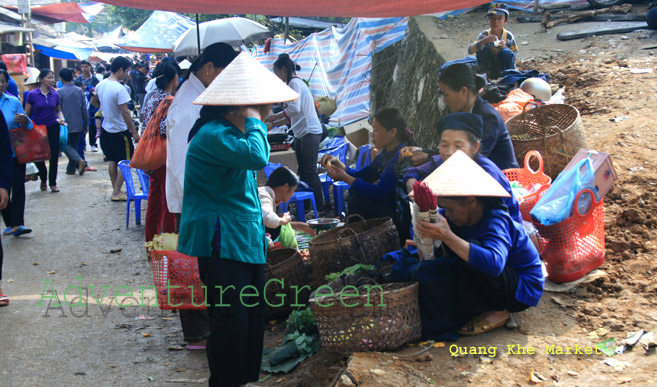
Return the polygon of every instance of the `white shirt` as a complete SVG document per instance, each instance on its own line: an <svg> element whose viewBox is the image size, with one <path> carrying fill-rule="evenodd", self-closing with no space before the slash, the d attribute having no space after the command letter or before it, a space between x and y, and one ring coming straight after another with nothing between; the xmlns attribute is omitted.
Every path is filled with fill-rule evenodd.
<svg viewBox="0 0 657 387"><path fill-rule="evenodd" d="M188 135L195 122L200 116L201 105L196 105L192 103L206 88L203 84L192 72L189 79L185 81L177 92L167 114L167 141L166 178L166 196L168 208L171 213L181 213L184 181L186 155L188 147Z"/></svg>
<svg viewBox="0 0 657 387"><path fill-rule="evenodd" d="M145 88L146 93L157 90L156 81L156 79L154 78L150 80L149 80Z"/></svg>
<svg viewBox="0 0 657 387"><path fill-rule="evenodd" d="M322 127L317 114L313 98L305 82L299 78L293 78L289 83L289 87L300 94L300 98L294 101L286 103L285 114L290 118L291 124L291 128L294 134L295 138L300 138L307 134L322 134Z"/></svg>
<svg viewBox="0 0 657 387"><path fill-rule="evenodd" d="M127 104L131 99L129 94L124 85L114 80L107 79L100 82L95 89L100 102L100 110L103 116L103 123L102 128L109 133L120 133L129 129L124 119L119 106L123 104Z"/></svg>
<svg viewBox="0 0 657 387"><path fill-rule="evenodd" d="M269 228L274 229L280 226L280 218L275 211L275 194L272 188L268 186L258 188L259 197L261 204L261 208L264 222L265 226Z"/></svg>

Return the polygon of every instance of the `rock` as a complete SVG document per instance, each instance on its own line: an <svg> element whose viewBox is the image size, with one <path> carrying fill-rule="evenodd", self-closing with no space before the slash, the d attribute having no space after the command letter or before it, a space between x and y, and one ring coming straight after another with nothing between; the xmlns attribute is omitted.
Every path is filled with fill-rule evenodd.
<svg viewBox="0 0 657 387"><path fill-rule="evenodd" d="M382 375L386 373L384 370L378 369L374 369L370 370L370 372L376 375Z"/></svg>
<svg viewBox="0 0 657 387"><path fill-rule="evenodd" d="M337 386L340 387L346 387L355 386L355 385L351 379L346 375L343 374L340 378L338 383Z"/></svg>

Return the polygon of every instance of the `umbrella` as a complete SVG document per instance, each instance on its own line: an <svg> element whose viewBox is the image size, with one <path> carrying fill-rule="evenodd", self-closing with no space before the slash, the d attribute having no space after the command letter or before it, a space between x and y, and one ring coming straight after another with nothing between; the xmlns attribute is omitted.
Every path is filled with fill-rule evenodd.
<svg viewBox="0 0 657 387"><path fill-rule="evenodd" d="M200 48L203 49L214 43L221 42L235 46L249 41L267 38L269 35L269 29L258 23L248 19L239 17L233 17L231 18L219 19L199 24L198 26L200 38ZM191 28L180 36L173 46L173 50L176 56L194 55L198 55L199 51L196 28Z"/></svg>

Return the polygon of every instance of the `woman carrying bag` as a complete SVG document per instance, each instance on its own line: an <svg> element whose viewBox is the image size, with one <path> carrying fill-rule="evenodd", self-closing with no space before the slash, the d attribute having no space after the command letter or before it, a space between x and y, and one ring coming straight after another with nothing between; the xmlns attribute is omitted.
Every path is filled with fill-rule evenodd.
<svg viewBox="0 0 657 387"><path fill-rule="evenodd" d="M38 79L39 86L27 95L25 106L25 111L28 117L32 118L35 125L43 125L47 127L48 138L50 147L51 157L49 161L49 172L44 162L36 163L41 180L41 191L47 190L46 179L47 175L49 185L53 193L59 192L57 185L57 174L59 151L60 129L60 125L65 125L65 120L61 108L60 97L53 87L55 84L55 77L54 72L47 68L41 70Z"/></svg>
<svg viewBox="0 0 657 387"><path fill-rule="evenodd" d="M2 217L7 227L3 232L4 235L11 235L18 236L30 233L33 230L24 226L25 194L25 184L26 164L19 163L15 154L13 154L13 164L11 184L9 191L9 201L6 208L2 210ZM4 70L0 70L0 109L4 115L6 124L10 130L19 126L29 129L33 129L33 125L31 121L25 114L19 100L13 96L5 93L8 84L9 74Z"/></svg>

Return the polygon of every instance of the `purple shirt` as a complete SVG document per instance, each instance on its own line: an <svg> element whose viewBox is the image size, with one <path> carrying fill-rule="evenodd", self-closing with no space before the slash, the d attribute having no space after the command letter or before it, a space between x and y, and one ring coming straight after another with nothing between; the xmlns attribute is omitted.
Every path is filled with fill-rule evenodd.
<svg viewBox="0 0 657 387"><path fill-rule="evenodd" d="M27 97L27 101L31 106L31 117L34 123L38 125L52 126L57 124L57 111L56 107L60 105L60 98L57 92L52 87L46 96L43 94L40 88L30 91Z"/></svg>

